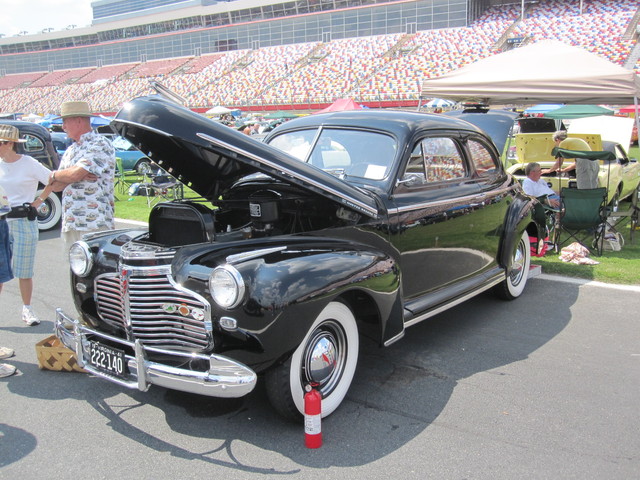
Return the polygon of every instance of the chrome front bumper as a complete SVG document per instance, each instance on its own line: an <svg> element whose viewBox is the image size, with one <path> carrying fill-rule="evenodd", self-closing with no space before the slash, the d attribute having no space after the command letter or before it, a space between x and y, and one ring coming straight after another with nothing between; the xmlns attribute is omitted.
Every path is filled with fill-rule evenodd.
<svg viewBox="0 0 640 480"><path fill-rule="evenodd" d="M257 379L256 373L244 365L228 358L214 354L206 355L143 346L138 340L134 342L111 336L93 329L66 315L61 309L56 309L55 333L64 345L74 351L79 365L90 373L125 387L146 392L152 384L175 390L222 398L232 398L241 397L251 392L255 386ZM106 340L134 350L134 356L125 355L128 371L128 378L122 379L98 370L88 363L89 343L88 336L95 341ZM204 360L209 362L209 371L199 371L162 364L148 360L148 353L169 356L187 365L193 360Z"/></svg>

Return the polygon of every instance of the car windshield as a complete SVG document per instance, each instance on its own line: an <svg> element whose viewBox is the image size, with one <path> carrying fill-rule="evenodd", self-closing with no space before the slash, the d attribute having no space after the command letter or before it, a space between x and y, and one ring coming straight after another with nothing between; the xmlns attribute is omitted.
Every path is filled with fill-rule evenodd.
<svg viewBox="0 0 640 480"><path fill-rule="evenodd" d="M130 150L134 148L132 144L127 140L123 137L117 136L112 140L112 144L114 148L121 150Z"/></svg>
<svg viewBox="0 0 640 480"><path fill-rule="evenodd" d="M270 139L269 144L284 151L301 160L338 176L344 176L357 177L372 180L382 180L388 175L396 154L397 147L394 138L381 133L351 129L313 128L313 129L289 131Z"/></svg>

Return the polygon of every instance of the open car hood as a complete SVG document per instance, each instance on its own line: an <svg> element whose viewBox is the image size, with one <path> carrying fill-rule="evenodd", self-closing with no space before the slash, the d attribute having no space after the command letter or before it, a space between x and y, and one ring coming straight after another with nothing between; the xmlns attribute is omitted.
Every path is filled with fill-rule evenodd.
<svg viewBox="0 0 640 480"><path fill-rule="evenodd" d="M568 134L600 134L603 141L608 141L618 143L627 151L631 142L632 133L634 122L633 118L610 116L596 116L594 117L587 117L571 120L568 130Z"/></svg>
<svg viewBox="0 0 640 480"><path fill-rule="evenodd" d="M123 106L110 125L117 133L127 139L164 169L199 194L210 201L214 201L240 179L248 175L260 172L285 182L292 183L374 218L378 216L378 207L373 197L343 181L311 165L305 163L277 149L233 129L211 120L159 95L135 98Z"/></svg>

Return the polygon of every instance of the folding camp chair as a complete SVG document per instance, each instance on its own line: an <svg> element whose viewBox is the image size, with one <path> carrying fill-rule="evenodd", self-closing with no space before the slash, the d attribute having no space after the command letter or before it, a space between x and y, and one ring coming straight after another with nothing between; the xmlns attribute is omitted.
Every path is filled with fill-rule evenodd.
<svg viewBox="0 0 640 480"><path fill-rule="evenodd" d="M183 185L170 175L164 175L160 174L153 177L152 182L143 184L147 187L147 198L148 208L161 201L168 200L178 200L183 198Z"/></svg>
<svg viewBox="0 0 640 480"><path fill-rule="evenodd" d="M606 223L608 210L606 205L607 201L607 188L586 189L562 188L561 193L562 211L559 217L558 224L555 230L555 236L554 243L557 250L563 245L573 240L587 248L596 250L597 255L602 255ZM563 231L568 236L560 243L560 236ZM592 239L588 243L587 239Z"/></svg>
<svg viewBox="0 0 640 480"><path fill-rule="evenodd" d="M132 182L127 181L124 169L123 170L122 159L116 156L116 168L114 177L115 181L114 186L114 190L118 191L123 194L127 193L130 186L131 186Z"/></svg>

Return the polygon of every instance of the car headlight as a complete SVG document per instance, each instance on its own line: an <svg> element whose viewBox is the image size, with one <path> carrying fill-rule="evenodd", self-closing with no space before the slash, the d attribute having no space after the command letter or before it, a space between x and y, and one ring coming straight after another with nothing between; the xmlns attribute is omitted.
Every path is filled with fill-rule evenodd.
<svg viewBox="0 0 640 480"><path fill-rule="evenodd" d="M232 265L224 265L215 268L212 272L209 281L209 290L215 302L221 307L227 309L231 309L237 306L243 300L245 289L245 285L241 275Z"/></svg>
<svg viewBox="0 0 640 480"><path fill-rule="evenodd" d="M91 270L93 265L93 257L88 244L82 241L73 244L69 251L69 260L71 269L76 276L83 277L87 276Z"/></svg>

